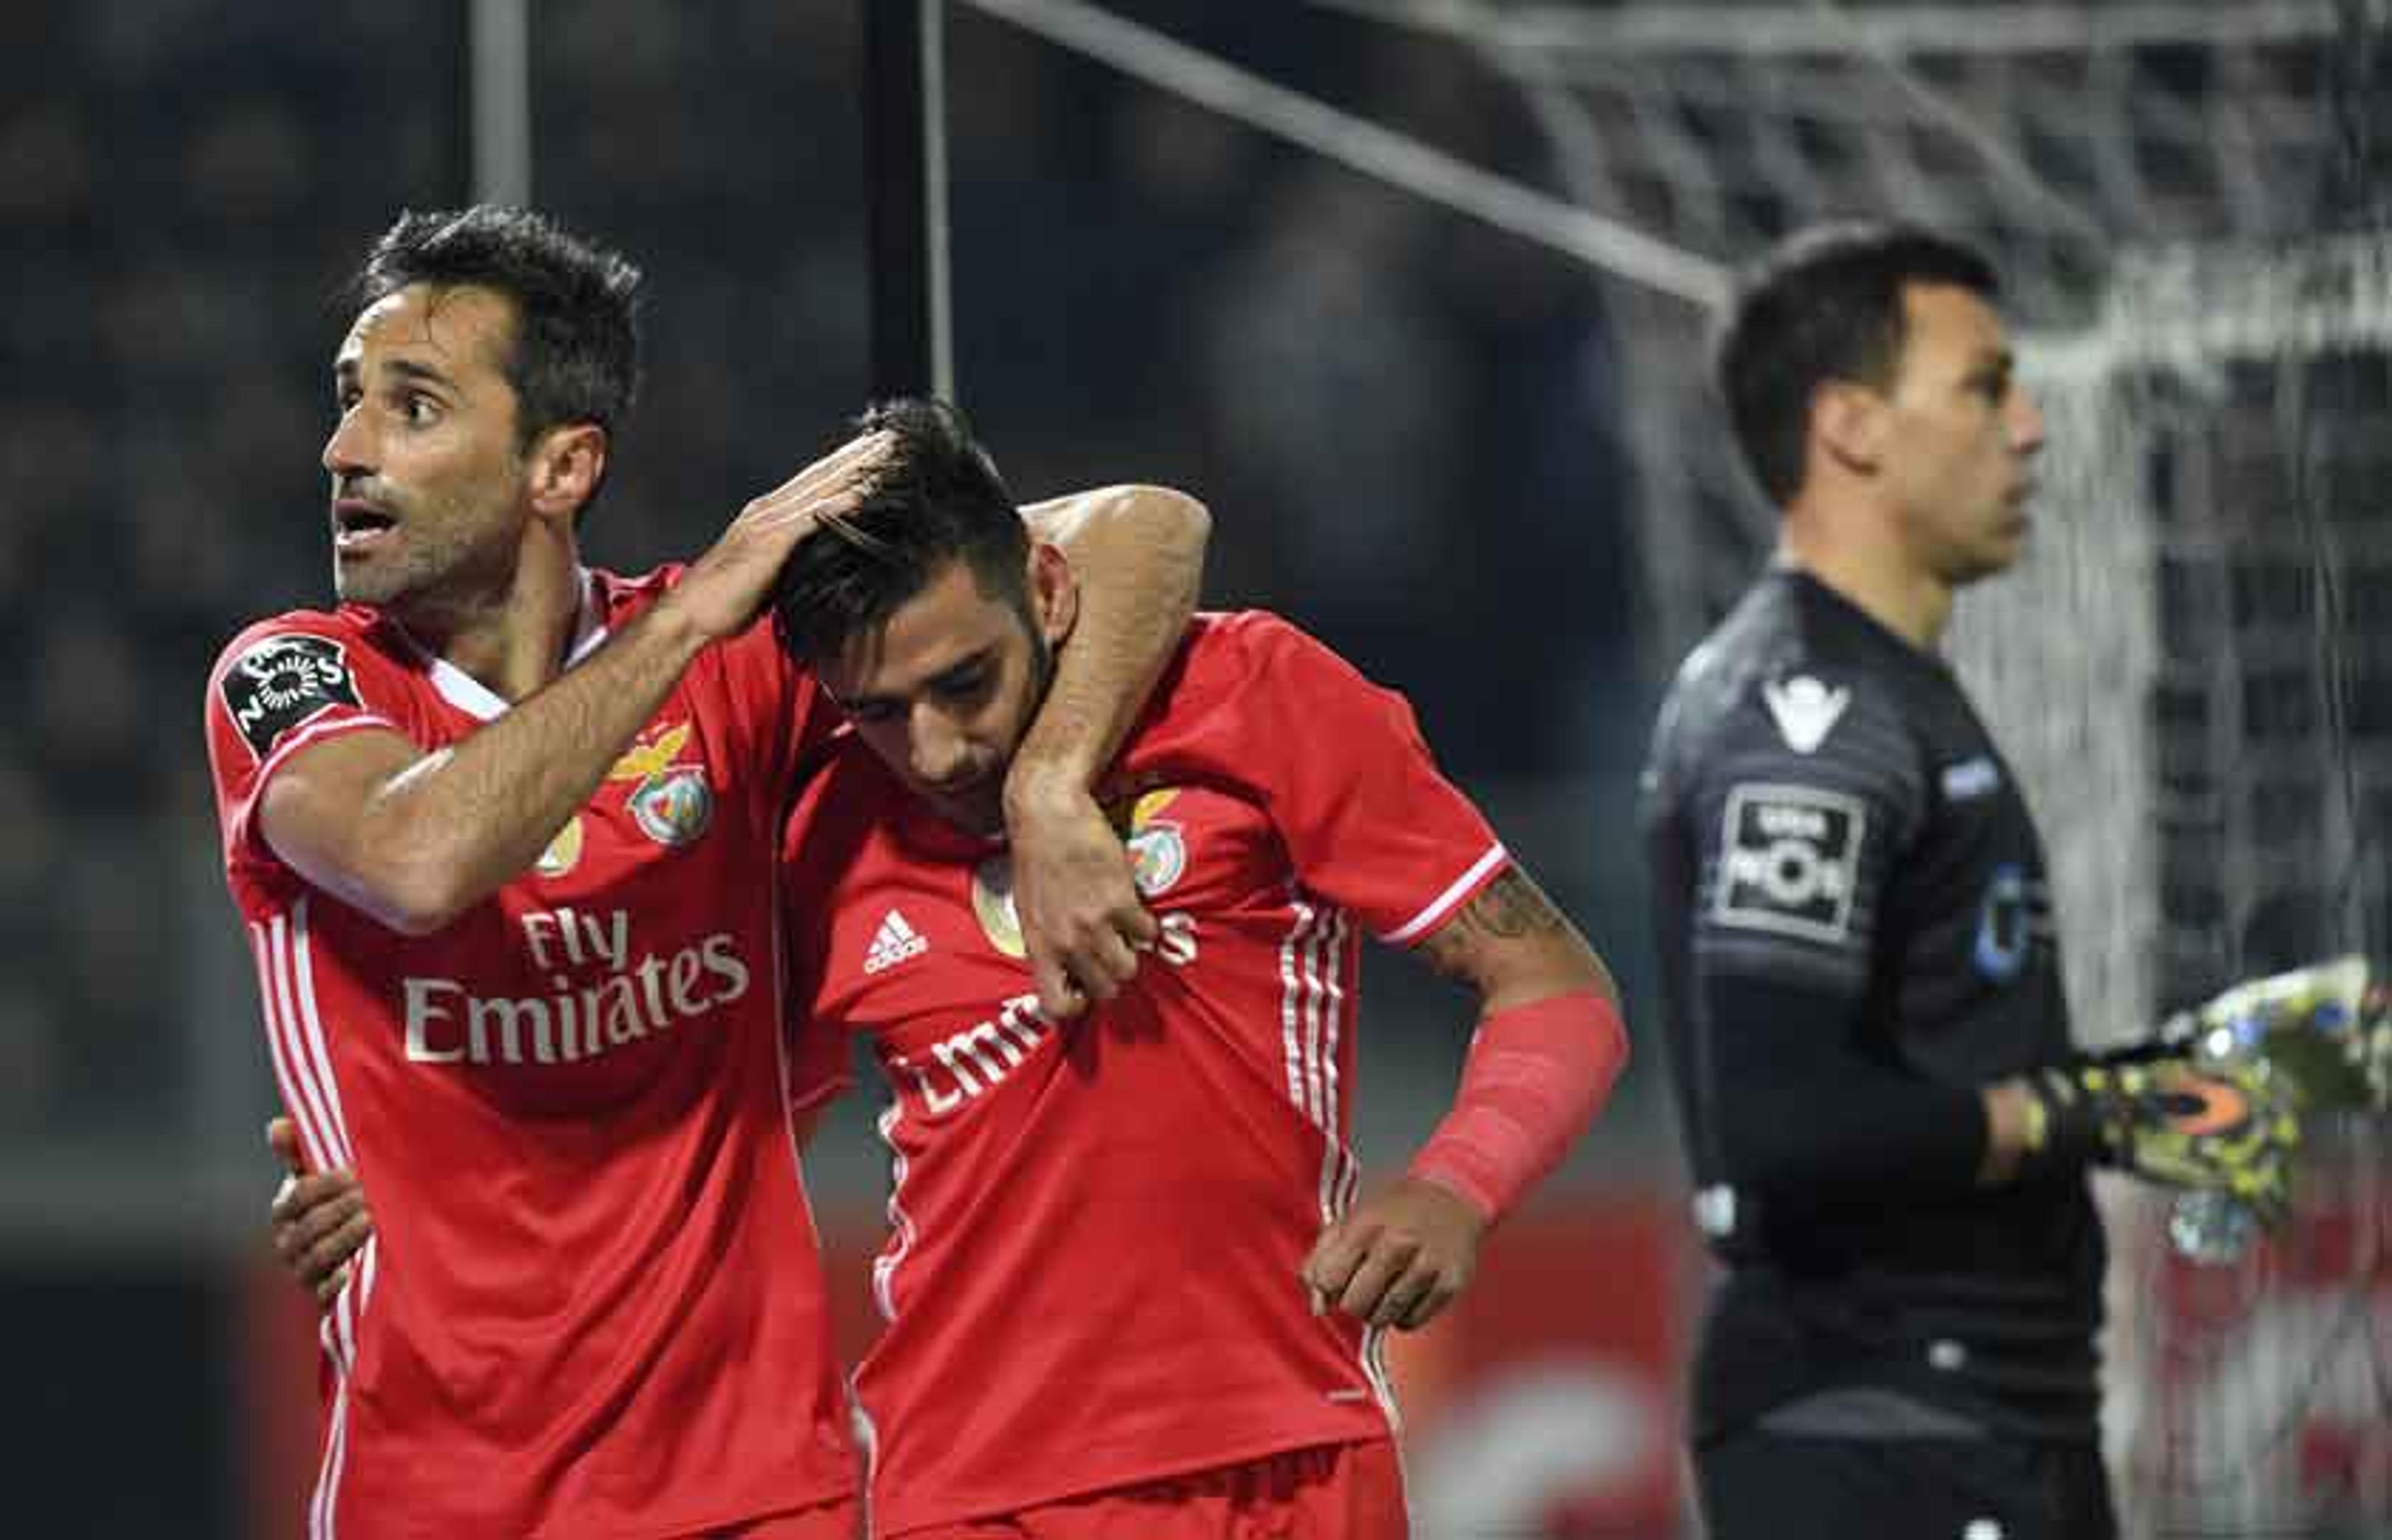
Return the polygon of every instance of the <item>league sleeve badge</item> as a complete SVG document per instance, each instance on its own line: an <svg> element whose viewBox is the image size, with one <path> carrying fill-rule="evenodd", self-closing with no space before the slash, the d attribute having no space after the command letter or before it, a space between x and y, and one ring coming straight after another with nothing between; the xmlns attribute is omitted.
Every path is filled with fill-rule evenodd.
<svg viewBox="0 0 2392 1540"><path fill-rule="evenodd" d="M1806 785L1743 783L1729 791L1722 821L1714 917L1721 925L1835 943L1847 938L1858 883L1860 855L1866 830L1866 808L1857 797Z"/></svg>
<svg viewBox="0 0 2392 1540"><path fill-rule="evenodd" d="M360 703L346 665L344 650L339 641L314 634L293 633L266 637L249 647L222 672L218 688L228 716L258 759L264 759L285 733L336 705L358 706Z"/></svg>

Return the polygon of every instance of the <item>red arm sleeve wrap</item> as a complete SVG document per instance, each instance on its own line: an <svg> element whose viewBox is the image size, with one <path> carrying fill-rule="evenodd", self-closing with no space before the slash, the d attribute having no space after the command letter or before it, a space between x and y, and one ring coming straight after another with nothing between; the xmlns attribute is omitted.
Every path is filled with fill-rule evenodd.
<svg viewBox="0 0 2392 1540"><path fill-rule="evenodd" d="M1410 1165L1410 1174L1453 1191L1496 1221L1511 1209L1533 1184L1555 1167L1603 1106L1628 1056L1626 1031L1612 1002L1592 990L1546 998L1485 1016L1469 1050L1455 1104Z"/></svg>

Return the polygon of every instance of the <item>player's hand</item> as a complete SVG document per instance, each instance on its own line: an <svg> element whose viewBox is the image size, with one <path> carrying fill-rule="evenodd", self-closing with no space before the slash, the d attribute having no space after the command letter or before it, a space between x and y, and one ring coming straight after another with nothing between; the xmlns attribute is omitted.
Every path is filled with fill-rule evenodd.
<svg viewBox="0 0 2392 1540"><path fill-rule="evenodd" d="M351 1171L311 1171L300 1148L294 1125L287 1118L276 1118L266 1125L267 1143L283 1160L288 1171L269 1209L273 1247L288 1271L322 1304L329 1304L349 1282L351 1261L374 1233L361 1184Z"/></svg>
<svg viewBox="0 0 2392 1540"><path fill-rule="evenodd" d="M1336 1308L1372 1326L1412 1330L1433 1319L1462 1292L1473 1275L1487 1221L1475 1206L1433 1182L1407 1176L1324 1229L1300 1271L1317 1315Z"/></svg>
<svg viewBox="0 0 2392 1540"><path fill-rule="evenodd" d="M2186 1055L2141 1061L2087 1061L2043 1071L2029 1082L2045 1107L2053 1145L2085 1151L2100 1161L2165 1185L2229 1193L2270 1223L2282 1217L2289 1205L2290 1158L2301 1141L2297 1097L2266 1065L2246 1060L2212 1060Z"/></svg>
<svg viewBox="0 0 2392 1540"><path fill-rule="evenodd" d="M1152 945L1160 930L1135 886L1133 862L1119 835L1084 785L1016 777L1008 783L1006 807L1012 858L1013 898L1043 1013L1057 1021L1075 1015L1091 1003L1112 1000L1136 976L1139 952Z"/></svg>
<svg viewBox="0 0 2392 1540"><path fill-rule="evenodd" d="M825 518L852 511L866 494L893 438L883 431L853 438L771 491L750 501L705 554L694 563L665 601L706 639L720 639L742 631L756 617L787 556Z"/></svg>

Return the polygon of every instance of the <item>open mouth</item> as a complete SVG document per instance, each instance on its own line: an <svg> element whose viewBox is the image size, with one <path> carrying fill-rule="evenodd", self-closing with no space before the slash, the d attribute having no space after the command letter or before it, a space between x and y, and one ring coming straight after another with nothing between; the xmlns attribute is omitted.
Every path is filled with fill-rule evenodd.
<svg viewBox="0 0 2392 1540"><path fill-rule="evenodd" d="M334 504L332 510L333 539L336 550L344 551L360 550L377 543L396 526L396 518L380 508L363 502L343 501Z"/></svg>

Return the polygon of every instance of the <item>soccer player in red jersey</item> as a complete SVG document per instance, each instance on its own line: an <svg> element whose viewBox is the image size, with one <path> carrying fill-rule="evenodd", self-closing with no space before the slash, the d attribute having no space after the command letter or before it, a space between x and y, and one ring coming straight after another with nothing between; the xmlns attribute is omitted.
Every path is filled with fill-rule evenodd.
<svg viewBox="0 0 2392 1540"><path fill-rule="evenodd" d="M812 681L753 620L786 552L877 475L886 435L860 438L749 505L696 564L628 580L582 566L575 538L634 391L636 269L530 214L488 207L401 218L370 252L334 371L339 419L326 447L338 609L276 615L234 639L211 674L205 710L229 886L251 934L276 1073L308 1166L356 1171L371 1184L375 1224L323 1321L328 1403L310 1536L604 1540L852 1534L855 1472L790 1116L774 855L800 757L834 719ZM1125 494L1064 518L1108 571L1106 640L1040 728L1042 765L1007 783L1016 838L1041 850L1043 987L1110 993L1126 944L1153 933L1085 779L1107 758L1179 632L1192 592L1202 514L1169 494Z"/></svg>
<svg viewBox="0 0 2392 1540"><path fill-rule="evenodd" d="M892 1231L873 1278L887 1326L854 1379L871 1436L869 1505L876 1534L929 1540L981 1536L1401 1535L1406 1525L1381 1334L1430 1320L1469 1280L1481 1236L1563 1152L1600 1106L1626 1055L1614 989L1603 965L1433 763L1406 705L1286 622L1262 613L1200 616L1101 786L1157 922L1148 966L1090 1016L1062 1022L1042 1012L1024 962L998 788L1060 659L1091 643L1065 556L1026 535L994 468L949 408L908 401L877 408L862 425L890 442L864 495L790 558L773 602L784 639L845 709L855 730L827 744L787 827L783 898L806 1027L795 1094L809 1101L841 1077L840 1029L869 1035L894 1095L879 1125L893 1155ZM1360 1172L1348 1145L1359 933L1418 950L1481 996L1479 1023L1455 1106L1404 1177L1358 1203Z"/></svg>

